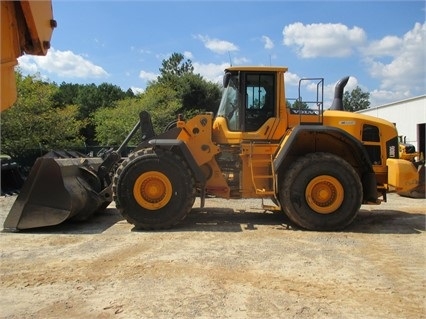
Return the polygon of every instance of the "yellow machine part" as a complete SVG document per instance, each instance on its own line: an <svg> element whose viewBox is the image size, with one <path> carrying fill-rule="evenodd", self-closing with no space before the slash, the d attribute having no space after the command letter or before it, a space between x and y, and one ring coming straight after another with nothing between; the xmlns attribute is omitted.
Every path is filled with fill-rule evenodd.
<svg viewBox="0 0 426 319"><path fill-rule="evenodd" d="M46 55L49 48L53 30L56 26L56 22L53 18L53 14L51 1L1 1L1 85L1 95L0 110L2 111L10 107L16 101L16 82L14 73L14 69L17 64L17 58L23 54L40 55Z"/></svg>
<svg viewBox="0 0 426 319"><path fill-rule="evenodd" d="M394 187L397 193L407 193L419 186L419 173L415 166L409 161L401 159L387 159L386 163L388 167L388 184L393 187Z"/></svg>
<svg viewBox="0 0 426 319"><path fill-rule="evenodd" d="M170 181L167 176L160 172L153 171L144 173L138 177L134 185L133 190L133 195L135 199L140 206L153 211L162 208L168 204L171 198L173 193L173 189Z"/></svg>

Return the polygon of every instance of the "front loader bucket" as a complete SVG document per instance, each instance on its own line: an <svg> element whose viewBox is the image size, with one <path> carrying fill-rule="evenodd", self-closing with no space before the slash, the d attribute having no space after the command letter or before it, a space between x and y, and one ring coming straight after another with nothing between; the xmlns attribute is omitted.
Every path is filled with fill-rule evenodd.
<svg viewBox="0 0 426 319"><path fill-rule="evenodd" d="M96 174L96 169L102 162L102 158L58 158L40 157L36 161L28 177L12 207L4 223L4 230L12 231L56 225L70 219L77 220L84 220L98 210L107 206L111 202L99 194L102 188L101 183Z"/></svg>
<svg viewBox="0 0 426 319"><path fill-rule="evenodd" d="M418 170L419 176L419 181L418 185L413 188L403 192L396 192L401 196L413 198L426 198L426 188L425 181L426 183L425 176L425 166L421 165Z"/></svg>

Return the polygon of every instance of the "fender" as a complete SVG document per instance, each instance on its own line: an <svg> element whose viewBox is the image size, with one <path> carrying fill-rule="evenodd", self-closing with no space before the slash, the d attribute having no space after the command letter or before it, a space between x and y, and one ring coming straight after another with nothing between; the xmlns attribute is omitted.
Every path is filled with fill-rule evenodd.
<svg viewBox="0 0 426 319"><path fill-rule="evenodd" d="M174 139L152 139L148 142L153 148L158 147L168 149L178 153L183 156L191 171L193 172L196 182L200 183L200 191L201 189L200 198L201 202L200 207L204 207L205 199L205 190L206 178L200 168L197 164L187 146L182 140Z"/></svg>
<svg viewBox="0 0 426 319"><path fill-rule="evenodd" d="M273 165L275 173L278 173L281 167L285 167L291 164L291 159L311 152L324 151L339 155L339 151L331 148L324 148L323 143L316 144L316 139L321 136L327 139L335 141L338 144L342 144L349 146L351 159L358 164L360 171L360 177L363 185L364 201L377 201L377 197L376 178L371 161L366 150L360 141L345 131L339 128L319 125L299 125L293 129L284 145L277 152ZM312 134L313 138L308 141L302 136L308 134ZM322 148L317 148L317 146Z"/></svg>

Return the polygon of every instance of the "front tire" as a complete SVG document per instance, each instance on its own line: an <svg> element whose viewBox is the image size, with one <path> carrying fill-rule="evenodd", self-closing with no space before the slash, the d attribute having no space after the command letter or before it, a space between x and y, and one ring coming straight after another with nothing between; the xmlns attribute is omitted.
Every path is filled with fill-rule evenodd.
<svg viewBox="0 0 426 319"><path fill-rule="evenodd" d="M285 174L280 186L279 196L281 204L286 214L295 224L309 230L336 230L344 228L352 222L356 216L362 203L362 185L359 176L351 165L341 158L335 155L327 153L312 153L298 159L293 163Z"/></svg>
<svg viewBox="0 0 426 319"><path fill-rule="evenodd" d="M122 163L114 177L113 189L116 206L124 218L130 223L141 229L149 229L153 230L170 228L183 219L191 209L195 195L194 179L188 167L181 157L171 152L160 149L143 149L131 155Z"/></svg>

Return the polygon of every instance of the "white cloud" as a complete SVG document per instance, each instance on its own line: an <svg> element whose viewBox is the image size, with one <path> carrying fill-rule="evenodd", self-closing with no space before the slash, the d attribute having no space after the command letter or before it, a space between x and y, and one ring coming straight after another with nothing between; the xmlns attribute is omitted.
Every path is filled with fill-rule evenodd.
<svg viewBox="0 0 426 319"><path fill-rule="evenodd" d="M285 82L286 86L290 85L294 86L298 86L300 78L301 77L296 74L292 73L288 71L285 74Z"/></svg>
<svg viewBox="0 0 426 319"><path fill-rule="evenodd" d="M232 64L235 65L242 65L247 64L251 61L248 58L244 57L237 57L235 58L231 58Z"/></svg>
<svg viewBox="0 0 426 319"><path fill-rule="evenodd" d="M390 54L394 54L400 50L403 43L402 39L395 36L386 36L382 39L377 41L373 41L367 46L361 50L366 56L389 56Z"/></svg>
<svg viewBox="0 0 426 319"><path fill-rule="evenodd" d="M324 24L322 23L305 25L299 22L284 27L283 32L283 44L290 47L294 47L299 55L304 58L327 57L345 57L351 55L355 48L363 44L366 38L364 30L356 26L351 29L342 24Z"/></svg>
<svg viewBox="0 0 426 319"><path fill-rule="evenodd" d="M54 74L60 77L73 78L103 78L108 77L108 73L101 67L96 65L82 56L76 54L71 51L62 51L51 48L48 52L46 56L30 56L24 55L18 59L19 67L25 72L32 73L45 71L51 74Z"/></svg>
<svg viewBox="0 0 426 319"><path fill-rule="evenodd" d="M194 68L194 72L195 74L199 74L205 78L205 79L214 83L217 83L222 84L222 79L224 72L225 69L229 67L229 63L225 63L217 64L211 63L205 64L197 62L193 63Z"/></svg>
<svg viewBox="0 0 426 319"><path fill-rule="evenodd" d="M207 36L200 35L196 35L195 38L200 40L204 43L205 47L214 52L220 54L222 54L233 51L238 51L239 49L236 45L230 42L223 40L215 39L211 39Z"/></svg>
<svg viewBox="0 0 426 319"><path fill-rule="evenodd" d="M143 88L136 87L132 86L131 89L135 95L141 94L145 92L145 89Z"/></svg>
<svg viewBox="0 0 426 319"><path fill-rule="evenodd" d="M193 59L194 57L192 53L193 52L187 51L186 50L183 54L185 59Z"/></svg>
<svg viewBox="0 0 426 319"><path fill-rule="evenodd" d="M402 92L404 91L399 91L379 90L375 89L375 90L369 92L370 94L370 107L374 107L406 99L413 96L408 91Z"/></svg>
<svg viewBox="0 0 426 319"><path fill-rule="evenodd" d="M296 74L290 72L286 72L285 75L286 99L289 99L292 103L294 99L298 98L298 93L299 81L303 78ZM305 80L301 82L301 88L300 93L303 100L312 102L317 100L317 88L321 91L321 86L318 87L319 80ZM340 79L339 79L333 83L328 84L324 83L324 93L323 97L324 109L328 109L330 107L334 97L335 90L335 86ZM359 85L357 77L350 76L349 80L344 89L344 91L351 91ZM321 96L320 91L319 93L319 99ZM314 106L311 102L310 106ZM362 87L363 91L366 90Z"/></svg>
<svg viewBox="0 0 426 319"><path fill-rule="evenodd" d="M380 80L380 90L375 92L376 97L385 97L387 92L401 92L395 95L402 98L406 98L413 94L417 95L425 93L425 82L426 52L424 48L426 47L426 23L422 24L416 23L412 29L399 38L395 36L387 36L380 40L371 42L362 52L365 56L365 62L372 77Z"/></svg>
<svg viewBox="0 0 426 319"><path fill-rule="evenodd" d="M151 72L147 72L143 70L141 70L139 74L139 78L146 81L153 81L157 79L158 76L159 75Z"/></svg>
<svg viewBox="0 0 426 319"><path fill-rule="evenodd" d="M353 85L351 78L345 90L353 90L358 84L363 91L370 92L370 98L371 106L376 106L418 95L424 94L426 86L425 72L426 68L426 23L415 23L412 29L400 36L389 34L378 39L367 41L365 32L357 27L350 28L341 24L316 24L304 25L300 23L295 23L284 27L283 32L283 43L297 50L300 57L311 58L324 56L331 57L342 57L347 56L355 52L359 54L366 67L367 71L371 77L379 81L379 86L371 88L363 87L357 82ZM333 98L334 86L329 85L324 88L325 99Z"/></svg>
<svg viewBox="0 0 426 319"><path fill-rule="evenodd" d="M267 36L263 35L262 38L263 43L264 41L264 48L266 49L270 49L274 48L274 44L272 40Z"/></svg>
<svg viewBox="0 0 426 319"><path fill-rule="evenodd" d="M30 74L34 74L41 71L40 70L40 69L34 58L38 58L39 57L31 56L24 55L18 58L18 64L19 68L25 72Z"/></svg>

